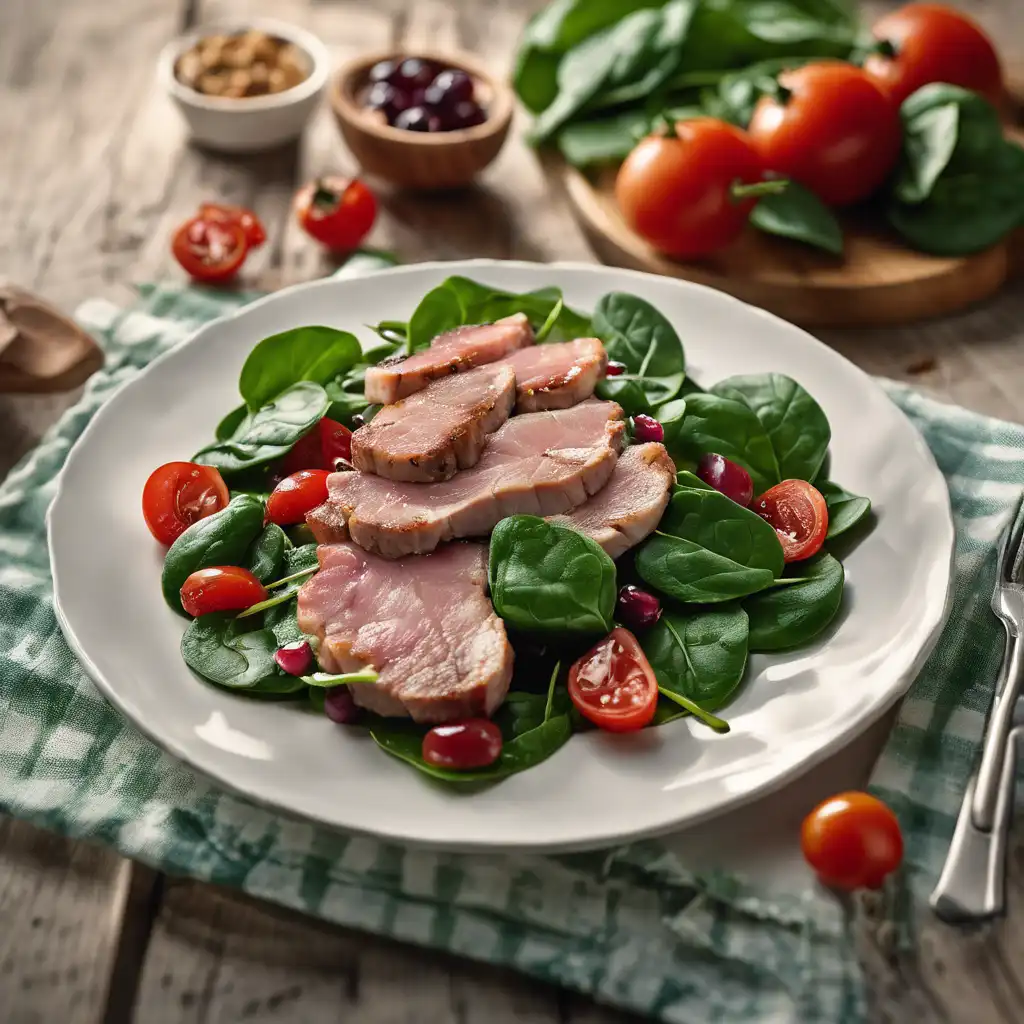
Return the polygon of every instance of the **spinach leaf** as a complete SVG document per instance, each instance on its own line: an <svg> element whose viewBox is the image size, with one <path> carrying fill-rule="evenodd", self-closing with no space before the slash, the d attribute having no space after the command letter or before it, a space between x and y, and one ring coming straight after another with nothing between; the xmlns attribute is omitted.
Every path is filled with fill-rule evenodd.
<svg viewBox="0 0 1024 1024"><path fill-rule="evenodd" d="M215 429L215 438L219 441L228 440L240 429L250 413L247 406L243 404L232 410L224 416Z"/></svg>
<svg viewBox="0 0 1024 1024"><path fill-rule="evenodd" d="M285 550L291 545L281 527L273 523L268 523L253 543L247 554L246 566L264 585L280 577L285 561Z"/></svg>
<svg viewBox="0 0 1024 1024"><path fill-rule="evenodd" d="M264 627L272 631L278 647L284 646L302 639L309 639L299 628L297 618L297 601L293 596L291 600L266 610L263 617ZM244 624L245 620L238 620Z"/></svg>
<svg viewBox="0 0 1024 1024"><path fill-rule="evenodd" d="M843 254L844 242L842 228L832 211L813 193L796 182L790 181L784 192L762 196L750 215L750 222L762 232L804 243L838 256Z"/></svg>
<svg viewBox="0 0 1024 1024"><path fill-rule="evenodd" d="M846 532L862 520L870 513L871 503L868 498L852 494L833 482L825 480L816 482L815 486L825 499L829 517L829 526L826 539L832 539Z"/></svg>
<svg viewBox="0 0 1024 1024"><path fill-rule="evenodd" d="M240 473L283 457L299 439L311 429L327 412L331 402L321 385L310 382L301 382L288 388L269 403L250 416L242 425L237 434L228 440L218 441L202 449L193 457L193 461L213 466L225 475Z"/></svg>
<svg viewBox="0 0 1024 1024"><path fill-rule="evenodd" d="M533 516L517 515L502 520L492 532L489 559L489 585L495 610L502 619L522 631L548 633L605 633L610 630L616 595L616 572L614 563L597 543L580 533Z"/></svg>
<svg viewBox="0 0 1024 1024"><path fill-rule="evenodd" d="M744 602L750 625L750 649L756 651L774 651L792 648L810 641L829 625L839 610L844 586L844 571L841 563L830 554L823 552L806 561L793 564L778 585L754 595Z"/></svg>
<svg viewBox="0 0 1024 1024"><path fill-rule="evenodd" d="M239 613L238 618L243 619L267 612L291 600L319 567L315 542L285 550L283 571L287 574L265 584L268 594L267 598Z"/></svg>
<svg viewBox="0 0 1024 1024"><path fill-rule="evenodd" d="M255 693L281 695L305 691L305 685L301 679L283 673L273 660L278 644L270 629L249 629L230 613L214 613L193 619L184 632L181 642L181 653L187 665L206 679L223 687Z"/></svg>
<svg viewBox="0 0 1024 1024"><path fill-rule="evenodd" d="M685 378L685 353L681 340L670 322L648 302L635 296L614 291L601 298L594 312L592 324L594 334L604 342L609 358L625 365L626 372L618 376L601 379L596 390L600 397L619 402L629 415L646 412L673 399L679 391Z"/></svg>
<svg viewBox="0 0 1024 1024"><path fill-rule="evenodd" d="M264 507L262 502L243 494L232 499L224 509L193 524L176 539L166 553L161 584L165 599L172 609L184 615L180 599L180 590L188 576L199 569L220 565L239 565L244 563L248 549L263 527Z"/></svg>
<svg viewBox="0 0 1024 1024"><path fill-rule="evenodd" d="M264 338L251 352L242 369L238 388L250 412L260 410L294 385L307 380L322 385L350 369L361 359L361 348L357 339L350 333L323 326L305 326Z"/></svg>
<svg viewBox="0 0 1024 1024"><path fill-rule="evenodd" d="M820 406L805 389L790 377L775 373L731 377L712 387L713 394L746 403L762 423L772 445L779 476L783 479L812 480L820 469L831 438L830 424Z"/></svg>
<svg viewBox="0 0 1024 1024"><path fill-rule="evenodd" d="M677 473L677 483L679 487L702 490L717 490L688 470L682 470Z"/></svg>
<svg viewBox="0 0 1024 1024"><path fill-rule="evenodd" d="M744 401L715 394L698 393L687 396L687 412L683 428L679 433L675 448L669 452L677 462L688 462L695 465L705 453L718 453L743 466L751 474L756 493L761 493L780 481L779 469L772 443L760 419Z"/></svg>
<svg viewBox="0 0 1024 1024"><path fill-rule="evenodd" d="M715 490L677 487L657 532L639 548L635 562L636 569L642 579L663 593L684 602L717 603L756 592L770 586L783 570L783 553L777 535L765 520Z"/></svg>
<svg viewBox="0 0 1024 1024"><path fill-rule="evenodd" d="M664 432L663 444L670 453L676 445L679 436L684 427L686 410L686 399L678 398L666 403L658 408L656 414ZM695 476L699 486L704 486Z"/></svg>
<svg viewBox="0 0 1024 1024"><path fill-rule="evenodd" d="M687 698L705 710L712 711L724 704L742 680L746 666L748 645L748 622L746 612L738 605L706 610L681 610L666 608L658 622L642 634L642 647L654 671L660 687Z"/></svg>

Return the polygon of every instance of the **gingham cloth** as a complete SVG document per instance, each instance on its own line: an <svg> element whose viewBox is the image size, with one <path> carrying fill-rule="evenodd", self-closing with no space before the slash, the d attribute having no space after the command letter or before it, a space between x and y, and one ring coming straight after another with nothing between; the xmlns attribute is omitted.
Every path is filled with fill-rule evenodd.
<svg viewBox="0 0 1024 1024"><path fill-rule="evenodd" d="M775 1022L852 1024L865 1018L862 980L849 944L850 923L835 900L814 891L762 894L740 878L694 876L657 842L573 856L459 856L405 849L292 821L223 792L150 744L105 703L71 654L55 622L43 519L59 472L71 446L101 404L157 354L183 340L198 326L252 297L162 287L145 289L139 304L126 312L98 300L83 305L78 318L106 348L107 365L88 382L84 395L0 487L0 810L44 827L104 842L159 869L241 888L248 893L345 925L513 968L667 1022ZM910 927L938 873L981 731L1002 646L988 603L994 569L994 547L1023 475L1024 429L937 403L903 387L887 384L890 394L925 435L950 486L957 529L955 600L949 626L908 699L874 776L874 786L899 814L906 840L906 867L886 903L897 924Z"/></svg>

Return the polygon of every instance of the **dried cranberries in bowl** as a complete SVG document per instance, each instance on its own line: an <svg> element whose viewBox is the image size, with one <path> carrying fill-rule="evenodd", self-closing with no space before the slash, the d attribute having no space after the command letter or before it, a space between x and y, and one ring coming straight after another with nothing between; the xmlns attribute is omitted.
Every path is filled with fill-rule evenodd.
<svg viewBox="0 0 1024 1024"><path fill-rule="evenodd" d="M380 61L369 70L369 86L362 98L363 107L381 114L390 126L413 132L446 132L472 127L486 121L487 113L478 96L478 88L472 76L462 69L446 66L434 60L410 56L403 59L391 59Z"/></svg>

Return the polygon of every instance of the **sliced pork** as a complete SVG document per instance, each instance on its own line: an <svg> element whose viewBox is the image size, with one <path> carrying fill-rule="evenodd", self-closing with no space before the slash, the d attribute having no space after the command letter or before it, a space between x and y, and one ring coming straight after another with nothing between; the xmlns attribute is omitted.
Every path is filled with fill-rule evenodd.
<svg viewBox="0 0 1024 1024"><path fill-rule="evenodd" d="M623 438L622 410L617 404L592 399L568 409L512 417L492 435L477 465L440 484L397 483L371 474L349 472L332 474L328 479L330 509L315 510L307 520L322 543L340 535L336 525L343 519L351 539L366 549L391 558L434 550L439 543L456 538L487 536L500 519L513 514L555 515L573 509L601 489L611 477Z"/></svg>
<svg viewBox="0 0 1024 1024"><path fill-rule="evenodd" d="M298 591L298 619L301 630L320 638L319 661L325 671L335 673L355 671L370 666L378 672L377 683L350 686L355 702L381 715L410 716L417 722L437 723L493 713L504 699L512 675L513 655L503 625L486 594L487 548L479 543L451 543L433 554L389 562L348 542L319 548L320 571Z"/></svg>
<svg viewBox="0 0 1024 1024"><path fill-rule="evenodd" d="M433 380L466 371L476 366L494 362L534 342L534 334L525 314L516 314L493 324L463 327L438 336L429 347L404 358L392 357L366 371L364 389L367 399L372 403L388 405L423 389Z"/></svg>
<svg viewBox="0 0 1024 1024"><path fill-rule="evenodd" d="M515 370L517 385L517 412L527 412L568 408L592 396L598 380L604 375L608 359L603 345L597 338L585 338L568 342L536 345L522 349L502 361Z"/></svg>
<svg viewBox="0 0 1024 1024"><path fill-rule="evenodd" d="M662 443L645 443L627 448L619 458L609 483L591 499L567 514L549 517L551 522L570 527L593 538L612 558L616 558L645 538L655 530L668 503L676 475L676 468Z"/></svg>
<svg viewBox="0 0 1024 1024"><path fill-rule="evenodd" d="M473 467L479 459L488 437L508 419L516 398L516 379L513 369L503 363L495 363L473 369L463 374L434 381L422 390L380 410L369 423L355 431L352 437L352 463L356 468L394 481L433 482L448 480L459 470Z"/></svg>

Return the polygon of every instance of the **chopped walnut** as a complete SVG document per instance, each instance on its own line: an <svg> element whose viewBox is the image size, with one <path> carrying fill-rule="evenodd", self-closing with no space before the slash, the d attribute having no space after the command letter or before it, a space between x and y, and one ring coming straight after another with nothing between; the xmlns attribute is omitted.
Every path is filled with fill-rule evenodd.
<svg viewBox="0 0 1024 1024"><path fill-rule="evenodd" d="M217 34L202 38L190 49L179 56L175 66L175 75L181 83L205 95L240 99L253 96L279 93L298 85L309 76L311 69L310 58L302 49L286 41L255 29L233 35Z"/></svg>

